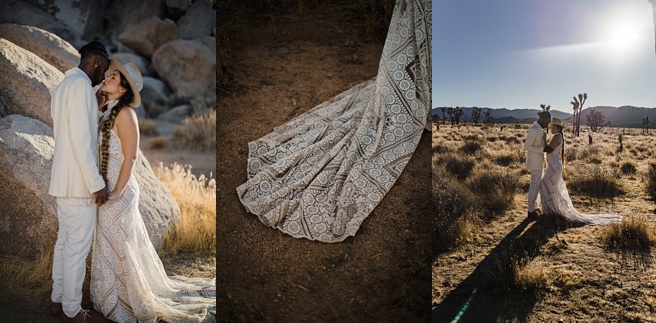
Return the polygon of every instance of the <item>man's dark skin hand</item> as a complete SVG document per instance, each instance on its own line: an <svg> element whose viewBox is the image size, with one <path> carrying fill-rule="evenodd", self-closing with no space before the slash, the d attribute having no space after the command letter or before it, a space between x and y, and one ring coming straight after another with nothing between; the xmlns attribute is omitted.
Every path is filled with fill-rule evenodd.
<svg viewBox="0 0 656 323"><path fill-rule="evenodd" d="M98 206L104 205L103 204L108 201L109 195L109 194L106 186L104 188L98 191L93 193L93 196L95 200L95 204Z"/></svg>

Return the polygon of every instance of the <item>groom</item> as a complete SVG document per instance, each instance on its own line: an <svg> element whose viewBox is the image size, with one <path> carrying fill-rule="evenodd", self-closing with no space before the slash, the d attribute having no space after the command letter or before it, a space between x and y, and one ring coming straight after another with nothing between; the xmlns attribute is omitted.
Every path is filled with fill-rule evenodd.
<svg viewBox="0 0 656 323"><path fill-rule="evenodd" d="M86 260L91 244L96 218L96 208L108 200L108 191L98 169L97 128L98 101L91 86L100 84L109 65L109 57L105 48L100 42L92 41L79 50L81 57L79 66L66 71L64 80L54 89L51 101L51 109L55 143L49 194L56 198L59 227L57 240L54 250L53 270L52 274L53 286L49 311L51 315L59 315L62 322L92 322L97 320L81 308L83 282L86 272Z"/></svg>
<svg viewBox="0 0 656 323"><path fill-rule="evenodd" d="M531 218L538 216L541 212L540 208L536 208L536 204L542 178L544 155L544 149L546 145L546 133L542 131L548 126L551 121L551 116L549 111L545 110L538 112L539 118L529 129L524 145L524 147L527 152L526 167L531 171L531 178L528 197L528 217Z"/></svg>

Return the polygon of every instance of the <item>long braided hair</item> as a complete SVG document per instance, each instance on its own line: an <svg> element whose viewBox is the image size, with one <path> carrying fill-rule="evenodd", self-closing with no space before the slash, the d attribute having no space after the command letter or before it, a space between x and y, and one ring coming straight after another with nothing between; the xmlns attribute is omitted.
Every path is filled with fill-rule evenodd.
<svg viewBox="0 0 656 323"><path fill-rule="evenodd" d="M100 130L102 135L101 154L101 175L107 186L109 189L107 177L107 167L109 155L109 149L110 131L114 124L116 117L122 108L128 106L128 107L134 96L130 84L123 74L119 72L121 80L119 85L127 91L118 99L118 102L107 117L100 126Z"/></svg>

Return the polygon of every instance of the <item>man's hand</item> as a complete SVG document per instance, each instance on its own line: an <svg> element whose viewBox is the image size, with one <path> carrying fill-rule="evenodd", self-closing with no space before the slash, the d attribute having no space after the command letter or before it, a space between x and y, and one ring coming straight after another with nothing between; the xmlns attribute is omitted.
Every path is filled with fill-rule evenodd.
<svg viewBox="0 0 656 323"><path fill-rule="evenodd" d="M95 200L95 204L98 206L104 205L103 204L108 201L109 195L109 194L106 186L104 188L98 191L93 193L93 196Z"/></svg>

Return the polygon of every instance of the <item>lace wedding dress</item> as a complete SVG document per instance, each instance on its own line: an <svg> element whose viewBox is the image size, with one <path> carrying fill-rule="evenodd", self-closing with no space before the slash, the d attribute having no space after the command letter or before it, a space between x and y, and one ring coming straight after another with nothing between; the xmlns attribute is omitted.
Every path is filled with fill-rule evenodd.
<svg viewBox="0 0 656 323"><path fill-rule="evenodd" d="M131 176L124 192L119 199L108 202L99 208L92 256L90 292L95 309L102 313L107 318L116 322L157 322L161 320L168 322L214 322L214 316L209 313L216 310L216 287L214 279L175 277L167 277L162 264L150 240L138 208L139 188L134 176ZM107 177L110 192L116 184L123 159L121 141L113 130L110 134L109 155Z"/></svg>
<svg viewBox="0 0 656 323"><path fill-rule="evenodd" d="M556 214L571 222L575 223L592 225L607 224L621 221L622 217L618 215L596 214L586 214L578 212L574 207L565 184L562 174L563 168L559 153L562 148L562 142L555 150L546 156L547 167L542 179L540 187L540 197L543 212L547 214Z"/></svg>
<svg viewBox="0 0 656 323"><path fill-rule="evenodd" d="M403 170L416 148L426 124L431 104L431 0L401 0L396 3L376 78L356 86L278 127L271 133L249 144L247 182L236 188L239 198L248 211L258 216L261 222L293 236L326 242L339 242L355 234L360 225L390 189Z"/></svg>

